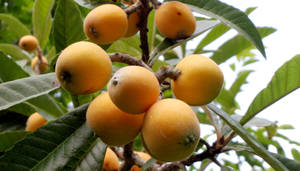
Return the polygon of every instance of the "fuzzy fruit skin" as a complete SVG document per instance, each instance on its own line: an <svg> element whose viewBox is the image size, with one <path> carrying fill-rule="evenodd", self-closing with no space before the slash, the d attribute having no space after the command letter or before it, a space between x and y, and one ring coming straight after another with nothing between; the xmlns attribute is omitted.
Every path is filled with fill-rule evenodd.
<svg viewBox="0 0 300 171"><path fill-rule="evenodd" d="M160 94L160 88L158 80L152 72L148 70L143 67L137 66L127 66L118 70L113 76L108 86L109 95L115 105L120 109L125 112L132 114L138 114L146 112L152 104L153 104L157 101Z"/></svg>
<svg viewBox="0 0 300 171"><path fill-rule="evenodd" d="M191 55L184 58L176 65L175 69L181 70L181 74L179 76L176 80L172 80L171 85L176 98L180 99L191 105L195 106L204 105L209 103L217 97L223 85L223 74L221 70L217 64L211 59L201 55Z"/></svg>
<svg viewBox="0 0 300 171"><path fill-rule="evenodd" d="M44 125L47 121L43 116L36 112L34 113L27 119L26 126L25 130L28 131L32 132L36 131L36 130Z"/></svg>
<svg viewBox="0 0 300 171"><path fill-rule="evenodd" d="M147 150L151 156L158 160L165 161L177 161L182 160L186 158L191 155L196 148L200 137L200 128L197 117L189 105L184 102L180 100L176 99L163 99L152 105L150 109L146 113L142 130L142 138L144 146Z"/></svg>
<svg viewBox="0 0 300 171"><path fill-rule="evenodd" d="M118 171L120 169L120 165L119 160L116 154L109 148L107 148L106 151L103 164L102 171Z"/></svg>
<svg viewBox="0 0 300 171"><path fill-rule="evenodd" d="M138 12L133 12L135 13L130 14L128 18L128 28L126 34L125 33L124 37L130 37L134 35L138 32L139 28L138 30L137 24L139 23L139 17L137 13Z"/></svg>
<svg viewBox="0 0 300 171"><path fill-rule="evenodd" d="M22 37L21 38L19 41L19 47L29 52L31 52L37 49L38 45L38 41L36 37L32 35L26 35Z"/></svg>
<svg viewBox="0 0 300 171"><path fill-rule="evenodd" d="M92 93L98 91L104 87L109 80L112 70L112 64L110 59L108 55L102 48L92 42L81 41L70 45L65 49L61 53L57 61L55 70L56 74L61 86L73 94L87 94Z"/></svg>
<svg viewBox="0 0 300 171"><path fill-rule="evenodd" d="M194 33L196 26L196 20L192 13L192 11L184 4L180 2L176 1L172 1L168 2L165 2L156 10L155 15L155 22L156 26L160 32L162 34L168 38L175 40L186 38L190 36Z"/></svg>
<svg viewBox="0 0 300 171"><path fill-rule="evenodd" d="M135 152L142 160L146 161L152 158L151 157L149 154L142 152ZM130 170L131 171L141 171L141 168L136 165L133 165Z"/></svg>
<svg viewBox="0 0 300 171"><path fill-rule="evenodd" d="M46 59L43 55L42 58L42 62L39 66L39 69L40 73L44 73L48 68L48 62L47 57ZM31 67L35 72L35 68L38 63L39 58L37 57L39 56L35 56L31 61Z"/></svg>
<svg viewBox="0 0 300 171"><path fill-rule="evenodd" d="M84 21L84 31L87 36L94 42L98 44L108 44L113 42L121 38L125 35L128 26L127 15L121 8L115 5L111 4L104 4L92 10L86 17Z"/></svg>
<svg viewBox="0 0 300 171"><path fill-rule="evenodd" d="M109 145L116 146L127 144L135 138L141 130L144 117L144 114L136 115L129 114L122 111L115 106L111 100L107 92L105 92L96 97L91 103L87 111L86 117L88 125L90 126L101 139L105 143Z"/></svg>

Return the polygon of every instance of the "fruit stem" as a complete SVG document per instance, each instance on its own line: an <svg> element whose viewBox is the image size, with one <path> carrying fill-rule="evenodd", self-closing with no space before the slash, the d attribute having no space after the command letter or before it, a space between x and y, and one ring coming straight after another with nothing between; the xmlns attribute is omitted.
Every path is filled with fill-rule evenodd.
<svg viewBox="0 0 300 171"><path fill-rule="evenodd" d="M40 74L41 73L40 70L40 65L43 63L42 60L43 53L42 50L38 44L37 49L37 53L38 61L36 65L35 66L34 71L36 74Z"/></svg>
<svg viewBox="0 0 300 171"><path fill-rule="evenodd" d="M176 80L180 74L181 72L180 70L176 70L171 66L163 66L155 73L157 74L155 74L160 84L164 82L165 79L169 77L170 78L174 80Z"/></svg>
<svg viewBox="0 0 300 171"><path fill-rule="evenodd" d="M110 54L109 55L109 56L112 62L119 62L124 63L130 65L135 65L144 67L151 71L153 70L145 63L141 60L135 58L127 54L117 53L112 53Z"/></svg>

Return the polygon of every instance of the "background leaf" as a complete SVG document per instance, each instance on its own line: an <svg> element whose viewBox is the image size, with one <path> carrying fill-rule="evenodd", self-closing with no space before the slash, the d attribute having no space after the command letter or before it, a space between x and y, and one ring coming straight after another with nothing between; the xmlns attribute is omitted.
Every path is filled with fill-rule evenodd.
<svg viewBox="0 0 300 171"><path fill-rule="evenodd" d="M217 51L215 51L211 57L211 59L215 61L218 64L220 64L224 62L231 57L238 54L244 50L252 46L252 45L247 39L240 35L238 35L229 40L219 47ZM260 32L261 37L265 37L276 31L274 28L266 27L262 27L264 28L258 28L259 34Z"/></svg>
<svg viewBox="0 0 300 171"><path fill-rule="evenodd" d="M243 125L261 111L272 104L279 100L283 97L300 87L300 55L297 55L290 60L288 61L279 68L275 73L272 79L269 83L267 87L260 92L255 98L250 105L246 113L243 117L240 122Z"/></svg>
<svg viewBox="0 0 300 171"><path fill-rule="evenodd" d="M53 34L56 50L58 52L59 52L69 45L75 42L82 40L86 38L84 33L83 30L83 24L81 14L79 9L73 0L62 0L58 1L57 6L55 13L53 25Z"/></svg>
<svg viewBox="0 0 300 171"><path fill-rule="evenodd" d="M42 47L40 48L44 48L49 38L50 30L51 30L52 22L51 11L54 4L55 0L35 0L35 2L33 8L32 18L33 26L33 30L34 36L36 36L39 42L39 45Z"/></svg>
<svg viewBox="0 0 300 171"><path fill-rule="evenodd" d="M21 38L24 35L29 35L30 33L30 32L25 25L16 18L13 16L9 14L7 14L1 13L0 16L0 20L4 21L8 26L9 31L13 32L16 36L17 38Z"/></svg>

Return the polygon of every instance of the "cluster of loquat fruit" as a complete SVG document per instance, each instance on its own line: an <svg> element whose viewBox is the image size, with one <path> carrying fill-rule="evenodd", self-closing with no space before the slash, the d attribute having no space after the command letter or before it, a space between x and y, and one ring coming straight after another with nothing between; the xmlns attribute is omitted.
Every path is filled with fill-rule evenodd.
<svg viewBox="0 0 300 171"><path fill-rule="evenodd" d="M61 86L72 94L81 95L93 93L99 91L107 84L108 92L103 92L90 103L86 115L87 123L105 144L112 146L118 146L127 144L132 141L141 133L142 141L147 152L154 158L161 161L177 161L185 159L193 153L200 138L200 127L196 115L190 106L198 106L208 104L218 96L223 84L223 76L222 72L216 63L210 59L198 54L189 55L181 60L174 69L180 71L180 75L175 80L171 80L171 87L176 98L160 99L160 84L155 74L147 68L139 66L127 66L120 69L112 75L112 63L109 56L98 44L109 44L123 37L129 37L135 35L138 31L139 16L136 11L128 16L122 8L112 4L106 4L93 9L86 17L84 21L84 32L93 42L82 41L71 44L62 51L57 60L55 71ZM186 38L192 35L196 26L196 21L190 9L183 3L176 1L162 3L155 13L155 24L162 35L174 40ZM118 170L119 164L118 159L112 151L108 148L106 153L103 170ZM20 40L20 46L26 50L34 50L33 45ZM35 130L37 126L29 126L33 119L29 118L27 126L26 130ZM39 126L47 121L39 118ZM148 160L150 156L145 157L138 153L141 158ZM130 5L136 2L122 1ZM110 160L115 160L117 164L113 164Z"/></svg>

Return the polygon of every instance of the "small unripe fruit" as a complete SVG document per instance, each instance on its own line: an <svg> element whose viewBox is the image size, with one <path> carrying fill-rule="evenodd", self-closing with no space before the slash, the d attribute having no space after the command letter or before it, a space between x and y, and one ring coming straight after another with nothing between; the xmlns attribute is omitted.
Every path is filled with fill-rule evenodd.
<svg viewBox="0 0 300 171"><path fill-rule="evenodd" d="M139 17L137 13L138 12L133 12L135 13L130 14L128 20L128 28L126 34L125 33L124 37L130 37L134 35L138 32L139 28L138 30L137 24L139 23Z"/></svg>
<svg viewBox="0 0 300 171"><path fill-rule="evenodd" d="M211 59L201 55L191 55L184 58L174 67L182 72L176 80L172 80L171 85L176 98L180 99L184 101L190 105L198 106L200 105L204 105L209 103L217 97L223 85L223 74L221 70L217 64Z"/></svg>
<svg viewBox="0 0 300 171"><path fill-rule="evenodd" d="M48 62L47 57L46 59L43 55L42 58L42 62L39 66L39 71L40 73L44 73L48 68ZM37 65L39 60L38 56L36 56L32 59L31 63L31 67L35 72L36 68L36 64Z"/></svg>
<svg viewBox="0 0 300 171"><path fill-rule="evenodd" d="M142 131L142 138L144 146L151 156L158 160L167 161L177 161L182 160L186 158L192 154L196 148L200 137L200 129L197 117L191 108L191 107L182 101L177 99L163 99L154 104L147 112L145 116Z"/></svg>
<svg viewBox="0 0 300 171"><path fill-rule="evenodd" d="M153 104L157 101L160 94L160 88L158 80L152 72L143 67L137 66L128 66L120 69L114 74L108 86L108 91L111 98L114 104L120 109L125 112L133 114L138 114L146 112L152 104Z"/></svg>
<svg viewBox="0 0 300 171"><path fill-rule="evenodd" d="M109 144L107 145L117 146L126 144L135 139L135 138L141 130L144 117L144 114L136 115L129 114L122 111L115 106L111 100L107 92L105 92L96 97L91 103L88 108L86 116L88 125L91 127L104 143Z"/></svg>
<svg viewBox="0 0 300 171"><path fill-rule="evenodd" d="M116 154L109 148L107 148L106 151L103 163L102 170L103 171L118 171L120 169L120 165L119 160Z"/></svg>
<svg viewBox="0 0 300 171"><path fill-rule="evenodd" d="M22 37L21 38L19 41L19 47L29 52L36 50L38 46L38 41L36 37L31 35L26 35Z"/></svg>
<svg viewBox="0 0 300 171"><path fill-rule="evenodd" d="M149 154L142 152L135 152L142 160L147 161L152 158L151 157ZM131 171L141 171L141 168L136 165L133 165L130 170Z"/></svg>
<svg viewBox="0 0 300 171"><path fill-rule="evenodd" d="M87 94L92 93L98 91L104 87L109 80L112 70L112 64L110 59L107 53L100 47L96 44L84 41L82 41L70 45L65 49L61 53L57 61L55 71L58 79L62 87L74 94Z"/></svg>
<svg viewBox="0 0 300 171"><path fill-rule="evenodd" d="M32 114L32 116L31 114L27 120L26 125L26 126L25 130L28 131L32 132L36 131L36 130L44 125L47 121L43 116L36 112Z"/></svg>
<svg viewBox="0 0 300 171"><path fill-rule="evenodd" d="M155 23L157 27L161 34L162 34L168 38L175 40L182 39L186 38L190 36L194 33L196 26L196 20L192 13L192 11L184 4L180 2L176 1L171 1L169 2L165 2L156 10L155 15Z"/></svg>
<svg viewBox="0 0 300 171"><path fill-rule="evenodd" d="M108 44L113 42L121 38L125 35L128 26L127 15L121 8L115 5L111 4L104 4L92 10L86 17L84 21L84 31L87 36L93 41L98 44Z"/></svg>

